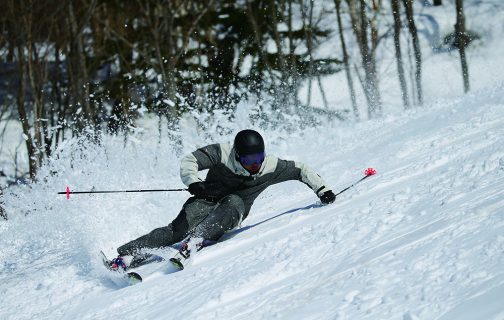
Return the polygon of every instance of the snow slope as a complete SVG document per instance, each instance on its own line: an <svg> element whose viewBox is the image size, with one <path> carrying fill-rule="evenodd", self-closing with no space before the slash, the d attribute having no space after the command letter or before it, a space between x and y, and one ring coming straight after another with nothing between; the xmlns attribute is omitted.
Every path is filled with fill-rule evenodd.
<svg viewBox="0 0 504 320"><path fill-rule="evenodd" d="M358 180L366 167L373 166L380 173L340 196L334 205L319 207L316 196L301 183L291 182L271 187L259 198L241 229L228 235L225 241L202 251L186 271L170 274L166 264L153 265L139 271L146 278L142 284L131 287L117 285L102 267L97 252L103 250L112 257L116 247L172 220L188 197L188 193L131 194L75 196L68 200L55 194L69 185L73 190L182 187L178 174L179 155L165 144L158 146L155 130L139 130L125 145L122 137L106 137L100 147L71 139L56 152L57 157L41 170L41 179L37 184L9 188L4 198L10 221L0 221L0 319L107 319L112 316L123 319L428 319L504 319L504 92L502 54L503 11L501 1L466 1L467 27L482 34L482 41L468 51L472 94L454 99L462 90L458 54L440 54L429 49L435 34L445 35L454 25L454 10L450 1L441 8L426 7L416 11L424 18L418 20L424 61L424 85L427 107L402 112L390 37L382 47L380 69L385 118L354 124L326 123L320 128L287 135L274 131L266 131L268 152L284 158L302 161L315 168L337 191ZM243 105L234 123L225 125L234 132L222 137L212 134L217 124L204 133L197 132L191 119L184 119L181 147L183 154L207 143L229 141L239 129L251 126L247 116L252 106ZM349 106L344 73L327 78L329 105ZM8 129L16 128L2 144L4 152L0 157L0 163L12 158L21 138L19 128L11 124ZM339 51L339 42L328 42L328 52ZM322 105L315 89L312 99ZM157 251L168 258L170 251ZM22 152L20 162L27 162ZM365 105L360 94L361 108Z"/></svg>
<svg viewBox="0 0 504 320"><path fill-rule="evenodd" d="M186 193L159 194L74 196L69 201L54 194L68 184L75 190L154 187L179 187L178 159L170 149L157 147L156 142L139 136L123 148L121 139L110 138L100 147L90 145L78 152L70 145L61 147L59 159L46 166L44 181L34 185L14 188L5 197L10 220L0 223L0 319L107 319L111 316L124 319L504 319L504 85L450 101L446 100L404 114L361 123L319 128L283 137L268 131L267 151L278 156L302 161L314 167L337 191L359 179L364 168L374 166L380 173L341 195L333 205L320 207L311 191L299 182L289 182L269 188L258 200L241 229L227 236L227 240L201 251L187 270L170 274L165 263L151 266L142 284L129 287L118 286L110 280L100 263L97 253L102 248L111 256L117 246L172 220L187 197ZM232 134L219 140L231 139Z"/></svg>

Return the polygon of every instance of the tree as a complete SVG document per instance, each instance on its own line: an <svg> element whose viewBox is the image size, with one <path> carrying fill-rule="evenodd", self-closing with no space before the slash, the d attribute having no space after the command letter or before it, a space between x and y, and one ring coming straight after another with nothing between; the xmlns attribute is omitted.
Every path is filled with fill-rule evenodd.
<svg viewBox="0 0 504 320"><path fill-rule="evenodd" d="M274 108L281 108L285 111L297 111L295 107L300 106L297 95L301 80L311 81L316 78L323 95L323 91L320 85L320 76L332 74L341 70L341 61L333 58L316 58L313 54L321 41L328 38L330 31L321 27L325 11L314 13L312 0L305 9L305 1L298 0L294 1L250 0L247 3L247 14L249 18L251 28L254 32L253 41L255 48L251 53L255 56L254 63L251 68L250 75L254 82L260 81L264 91L272 94ZM296 8L300 8L297 16L301 16L301 27L295 28L292 23L292 17L297 15L292 11ZM270 42L274 44L275 50L271 50ZM257 85L253 83L247 83L252 86Z"/></svg>
<svg viewBox="0 0 504 320"><path fill-rule="evenodd" d="M458 48L460 56L463 81L464 88L464 92L466 93L470 90L469 79L469 73L466 55L465 52L466 44L467 46L466 39L467 39L465 29L465 18L463 4L463 0L455 0L456 10L456 21L455 28L456 38L455 43L457 43Z"/></svg>
<svg viewBox="0 0 504 320"><path fill-rule="evenodd" d="M0 187L0 217L1 217L6 220L8 219L7 217L7 213L6 213L4 208L3 207L4 203L3 202L3 191Z"/></svg>
<svg viewBox="0 0 504 320"><path fill-rule="evenodd" d="M413 46L415 65L415 85L417 96L417 100L419 105L423 104L422 74L422 58L419 40L416 26L413 13L413 0L403 0L403 4L405 8L406 15L408 28L411 36Z"/></svg>
<svg viewBox="0 0 504 320"><path fill-rule="evenodd" d="M391 0L391 4L392 12L394 20L394 39L395 51L397 66L399 80L404 108L407 109L409 108L409 99L404 70L400 43L401 23L401 19L399 10L399 0Z"/></svg>
<svg viewBox="0 0 504 320"><path fill-rule="evenodd" d="M357 102L356 99L356 95L354 87L350 68L349 63L349 57L346 46L343 29L341 15L341 0L334 0L335 5L336 9L337 20L341 45L342 50L343 54L343 63L344 63L347 82L349 89L350 96L355 119L358 120L360 119Z"/></svg>
<svg viewBox="0 0 504 320"><path fill-rule="evenodd" d="M141 18L146 24L146 34L148 41L143 40L139 43L144 51L149 52L149 48L153 48L153 55L149 57L155 62L151 65L162 78L158 83L159 87L157 91L160 100L169 101L167 105L159 101L155 102L162 109L158 111L167 117L169 123L173 123L179 115L177 94L179 88L186 80L189 75L187 71L193 70L193 65L187 62L186 58L191 58L187 53L190 48L191 41L201 41L197 31L206 27L200 24L202 20L213 8L216 0L196 1L180 0L163 2L148 0L150 1L137 0L140 8Z"/></svg>
<svg viewBox="0 0 504 320"><path fill-rule="evenodd" d="M48 110L46 101L45 86L47 82L49 70L49 61L48 57L50 50L46 50L37 44L48 42L54 31L54 20L59 11L57 10L49 14L43 14L46 5L33 0L23 1L15 1L11 0L3 2L1 8L4 15L4 22L8 29L5 45L15 58L17 70L17 85L13 88L16 92L16 101L18 114L22 127L29 160L29 172L31 177L35 178L37 170L46 153L50 152L51 142L49 128L47 120L48 116Z"/></svg>
<svg viewBox="0 0 504 320"><path fill-rule="evenodd" d="M77 128L81 132L87 127L96 128L96 116L95 109L90 100L90 71L88 66L86 49L88 48L85 43L86 39L85 28L89 26L89 21L94 14L97 2L97 0L83 1L82 2L69 0L65 2L66 8L68 14L65 20L68 27L68 41L67 45L68 51L67 59L69 83L71 95L70 96L70 104L75 106L76 110L80 110L79 115L76 120Z"/></svg>
<svg viewBox="0 0 504 320"><path fill-rule="evenodd" d="M378 86L377 66L375 54L378 43L378 32L376 22L376 16L369 20L367 12L368 8L365 0L347 0L354 33L360 50L363 68L365 74L364 87L364 91L368 106L368 117L373 118L381 114L381 98ZM373 7L371 10L376 14L379 9L379 3L373 0ZM369 31L370 37L367 36Z"/></svg>

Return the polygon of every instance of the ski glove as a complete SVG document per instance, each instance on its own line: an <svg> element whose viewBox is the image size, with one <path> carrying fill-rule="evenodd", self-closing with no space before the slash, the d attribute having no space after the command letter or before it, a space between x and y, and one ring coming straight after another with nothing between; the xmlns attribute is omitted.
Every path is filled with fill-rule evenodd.
<svg viewBox="0 0 504 320"><path fill-rule="evenodd" d="M202 196L206 195L206 190L204 182L200 182L195 182L189 185L188 190L191 194L198 197L198 196Z"/></svg>
<svg viewBox="0 0 504 320"><path fill-rule="evenodd" d="M213 182L200 181L192 183L188 187L188 191L193 195L198 198L207 199L212 199L212 201L218 199L222 196L220 189L217 183Z"/></svg>
<svg viewBox="0 0 504 320"><path fill-rule="evenodd" d="M331 191L333 190L329 190L325 192L324 192L319 198L322 203L323 204L328 205L326 204L330 204L334 202L336 198L336 195Z"/></svg>

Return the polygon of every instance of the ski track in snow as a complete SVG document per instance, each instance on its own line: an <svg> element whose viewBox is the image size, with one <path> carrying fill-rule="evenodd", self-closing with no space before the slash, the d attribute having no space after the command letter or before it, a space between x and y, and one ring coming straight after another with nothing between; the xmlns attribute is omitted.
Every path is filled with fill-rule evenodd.
<svg viewBox="0 0 504 320"><path fill-rule="evenodd" d="M302 142L304 161L318 170L335 190L356 180L355 173L368 166L375 166L379 173L338 198L334 205L321 207L314 204L316 198L299 183L291 182L270 188L257 202L241 230L229 235L227 240L201 251L186 270L170 274L164 263L144 267L144 283L130 287L122 287L110 280L95 254L101 245L110 249L159 225L159 220L143 223L151 211L166 221L166 202L172 199L177 205L169 209L173 217L186 196L179 194L158 198L148 195L125 199L103 196L50 201L45 207L35 202L25 205L38 211L2 224L0 244L3 248L0 267L1 319L107 319L111 316L127 319L272 319L503 319L504 265L504 95L501 88L434 105L426 109L359 124L351 134L341 128L344 140L334 141L327 139L320 142L307 134ZM47 194L60 185L35 187L21 188L6 197L18 204ZM295 145L273 147L295 156ZM137 213L125 216L122 221L113 209ZM332 153L320 154L320 150L336 150ZM140 231L130 227L142 224Z"/></svg>

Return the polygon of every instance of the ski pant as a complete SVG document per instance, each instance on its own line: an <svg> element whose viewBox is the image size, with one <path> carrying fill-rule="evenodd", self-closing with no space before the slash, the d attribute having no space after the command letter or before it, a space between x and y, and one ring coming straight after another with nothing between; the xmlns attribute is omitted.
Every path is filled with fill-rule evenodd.
<svg viewBox="0 0 504 320"><path fill-rule="evenodd" d="M245 206L243 201L239 196L231 194L223 198L218 203L192 197L187 200L178 216L167 226L155 229L149 233L125 244L117 249L119 255L133 255L143 248L157 248L169 246L181 241L189 235L215 241L219 239L225 232L233 229L240 225L242 219L245 211Z"/></svg>

